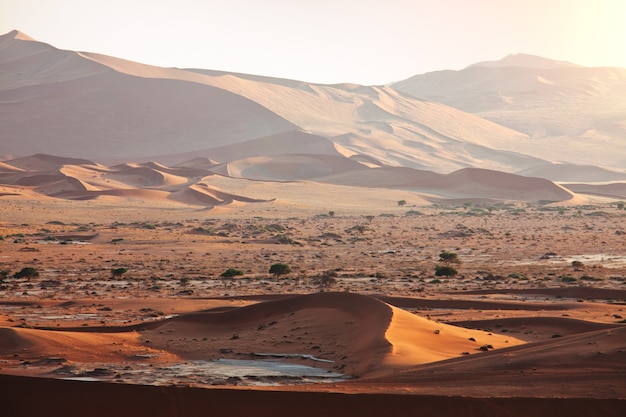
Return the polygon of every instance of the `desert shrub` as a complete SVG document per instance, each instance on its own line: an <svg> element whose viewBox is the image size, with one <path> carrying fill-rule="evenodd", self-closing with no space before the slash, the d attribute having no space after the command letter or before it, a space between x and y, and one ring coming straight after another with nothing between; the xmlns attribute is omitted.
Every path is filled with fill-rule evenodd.
<svg viewBox="0 0 626 417"><path fill-rule="evenodd" d="M456 264L460 263L460 260L457 253L454 252L442 251L439 256L439 260L440 262L444 262L446 264L456 263Z"/></svg>
<svg viewBox="0 0 626 417"><path fill-rule="evenodd" d="M283 234L279 234L275 236L279 244L285 244L298 245L299 243L288 236Z"/></svg>
<svg viewBox="0 0 626 417"><path fill-rule="evenodd" d="M18 272L14 274L14 278L26 278L30 279L31 278L38 277L39 273L35 268L31 267L24 267L23 269Z"/></svg>
<svg viewBox="0 0 626 417"><path fill-rule="evenodd" d="M269 273L272 274L278 278L279 276L288 274L291 272L291 268L286 264L281 263L277 263L270 266Z"/></svg>
<svg viewBox="0 0 626 417"><path fill-rule="evenodd" d="M355 225L345 230L345 232L351 234L356 231L362 234L363 233L366 231L371 230L365 225Z"/></svg>
<svg viewBox="0 0 626 417"><path fill-rule="evenodd" d="M128 270L127 268L121 267L119 268L112 268L111 270L111 274L113 278L118 278L125 274Z"/></svg>
<svg viewBox="0 0 626 417"><path fill-rule="evenodd" d="M336 233L330 232L326 232L321 235L320 234L320 238L329 239L333 239L337 240L342 238L342 236Z"/></svg>
<svg viewBox="0 0 626 417"><path fill-rule="evenodd" d="M406 200L401 200L397 201L398 206L403 206L407 204Z"/></svg>
<svg viewBox="0 0 626 417"><path fill-rule="evenodd" d="M332 270L330 271L326 271L314 278L313 283L319 286L320 291L322 291L329 288L337 282L338 275L336 271Z"/></svg>
<svg viewBox="0 0 626 417"><path fill-rule="evenodd" d="M561 276L561 281L567 283L572 283L577 282L577 278L572 276L567 275L562 277Z"/></svg>
<svg viewBox="0 0 626 417"><path fill-rule="evenodd" d="M576 270L581 270L584 268L584 264L580 261L574 260L576 261L572 261L571 266Z"/></svg>
<svg viewBox="0 0 626 417"><path fill-rule="evenodd" d="M439 265L435 267L435 275L438 276L446 276L448 277L457 275L458 271L454 268L450 266L446 265Z"/></svg>
<svg viewBox="0 0 626 417"><path fill-rule="evenodd" d="M275 224L271 224L265 227L266 230L272 232L281 232L285 231L285 227L279 224L273 223Z"/></svg>
<svg viewBox="0 0 626 417"><path fill-rule="evenodd" d="M233 268L229 268L220 275L220 277L227 278L245 274L243 272L243 271Z"/></svg>

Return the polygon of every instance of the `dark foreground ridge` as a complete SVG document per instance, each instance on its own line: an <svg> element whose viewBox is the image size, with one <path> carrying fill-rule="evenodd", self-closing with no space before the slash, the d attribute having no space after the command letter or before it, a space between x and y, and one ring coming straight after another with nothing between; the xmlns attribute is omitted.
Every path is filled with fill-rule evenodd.
<svg viewBox="0 0 626 417"><path fill-rule="evenodd" d="M63 380L4 375L0 375L0 380L3 414L14 417L27 416L31 417L61 415L66 417L137 416L165 417L254 415L258 417L295 416L305 417L358 415L363 416L381 415L388 416L429 415L462 417L467 416L499 417L504 415L513 417L532 416L564 416L571 417L600 415L606 417L622 415L626 405L626 400L574 398L570 399L546 398L482 398L359 393L355 394L227 389L206 389L176 386L149 386Z"/></svg>

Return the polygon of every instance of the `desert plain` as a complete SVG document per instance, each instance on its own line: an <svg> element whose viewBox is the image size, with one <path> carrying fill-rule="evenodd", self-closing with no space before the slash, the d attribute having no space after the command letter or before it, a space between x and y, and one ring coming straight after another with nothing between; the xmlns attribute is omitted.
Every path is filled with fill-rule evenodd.
<svg viewBox="0 0 626 417"><path fill-rule="evenodd" d="M1 232L0 371L9 415L36 415L51 407L67 415L106 415L121 407L121 415L204 415L209 407L215 415L325 414L332 415L379 412L397 415L411 409L453 415L542 415L619 415L626 395L626 330L624 318L626 264L623 213L615 204L572 207L549 207L515 204L406 207L395 202L381 211L364 204L373 213L287 209L276 202L247 204L217 211L177 206L166 202L152 207L144 202L74 201L6 195L0 199L3 209ZM435 276L441 251L456 252L461 263L450 264L459 272L456 276ZM277 276L268 272L275 263L290 265L291 273ZM37 269L38 276L16 278L16 273L27 267ZM241 275L222 276L231 267ZM25 401L25 393L42 401Z"/></svg>

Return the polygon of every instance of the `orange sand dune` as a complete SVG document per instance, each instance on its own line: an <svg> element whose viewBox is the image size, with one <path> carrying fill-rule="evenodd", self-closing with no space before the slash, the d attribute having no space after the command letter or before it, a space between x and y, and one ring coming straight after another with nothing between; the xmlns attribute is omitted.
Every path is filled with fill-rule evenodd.
<svg viewBox="0 0 626 417"><path fill-rule="evenodd" d="M392 188L413 190L433 196L437 196L444 199L499 199L534 202L543 200L556 201L570 200L575 196L570 192L548 180L537 178L531 178L502 172L483 169L469 168L444 175L428 171L397 167L381 167L362 172L344 172L317 179L317 181L335 184Z"/></svg>
<svg viewBox="0 0 626 417"><path fill-rule="evenodd" d="M44 361L48 358L62 358L68 361L88 363L89 362L109 362L130 360L138 354L158 353L160 359L175 359L175 356L143 346L137 332L113 333L75 332L39 330L22 328L0 328L0 353L6 355L11 352L20 352L21 357L27 357L31 362L37 360Z"/></svg>
<svg viewBox="0 0 626 417"><path fill-rule="evenodd" d="M487 329L497 331L504 329L508 332L513 332L517 334L524 334L525 340L536 339L545 339L600 330L606 330L615 328L615 324L593 322L589 321L562 317L514 317L510 318L502 318L487 320L474 320L453 322L454 325L475 329Z"/></svg>
<svg viewBox="0 0 626 417"><path fill-rule="evenodd" d="M16 181L16 185L27 186L34 187L35 191L45 195L53 195L60 194L64 192L87 191L91 187L76 178L66 176L61 174L62 175L35 175L27 177L24 177Z"/></svg>
<svg viewBox="0 0 626 417"><path fill-rule="evenodd" d="M573 198L573 194L546 179L527 177L484 169L469 168L454 172L432 183L433 188L442 190L443 192L452 194L456 197L481 197L502 198L521 201L538 201L542 200L555 201L569 200Z"/></svg>
<svg viewBox="0 0 626 417"><path fill-rule="evenodd" d="M164 165L156 162L147 162L139 164L139 166L150 168L160 172L170 174L178 177L191 178L196 178L208 176L213 174L207 169L197 168L190 165L186 166L170 167Z"/></svg>
<svg viewBox="0 0 626 417"><path fill-rule="evenodd" d="M386 365L397 366L406 366L439 361L467 354L478 353L482 346L490 345L496 349L526 343L516 338L491 334L484 331L476 331L447 324L439 323L407 312L392 306L393 316L385 337L392 343L392 350L383 361Z"/></svg>
<svg viewBox="0 0 626 417"><path fill-rule="evenodd" d="M132 167L113 169L103 177L122 183L130 187L148 188L173 186L187 183L187 178L181 176L145 166Z"/></svg>
<svg viewBox="0 0 626 417"><path fill-rule="evenodd" d="M24 170L16 166L15 166L8 164L10 163L0 162L0 173L10 173L23 172Z"/></svg>
<svg viewBox="0 0 626 417"><path fill-rule="evenodd" d="M129 200L151 201L173 201L188 205L211 206L230 203L234 201L249 203L268 200L255 199L223 191L197 182L216 174L208 170L191 167L177 167L171 168L154 162L139 164L126 163L109 168L89 161L45 155L35 155L31 157L6 162L7 172L0 173L0 180L9 186L4 195L29 195L36 194L71 200L89 200L113 197ZM30 167L30 169L22 169L17 166Z"/></svg>
<svg viewBox="0 0 626 417"><path fill-rule="evenodd" d="M7 329L5 352L26 347L23 356L31 359L52 354L53 349L61 350L67 359L78 357L90 346L95 357L98 349L90 344L94 339L104 344L105 334L116 339L106 343L105 352L109 352L112 343L128 334L132 344L136 347L140 338L150 340L150 348L157 352L167 352L166 358L178 357L199 360L250 354L285 354L296 355L311 354L330 363L332 367L340 366L350 375L364 375L472 354L481 354L481 346L490 345L490 349L517 345L525 342L510 336L497 335L436 322L409 313L370 297L348 293L319 293L310 295L286 297L239 308L185 314L166 320L125 327L108 327L68 328L53 331L20 329Z"/></svg>
<svg viewBox="0 0 626 417"><path fill-rule="evenodd" d="M626 372L626 363L623 356L626 349L626 326L616 324L613 328L573 334L571 335L494 351L479 355L422 365L394 374L393 382L410 390L409 385L413 387L414 392L454 395L491 396L495 391L500 396L516 396L535 395L539 392L552 393L564 397L579 397L592 396L602 398L621 398L624 394L623 379ZM370 383L366 378L355 383ZM385 383L384 378L378 382Z"/></svg>
<svg viewBox="0 0 626 417"><path fill-rule="evenodd" d="M186 204L207 206L211 206L224 204L228 204L234 201L247 202L262 202L265 200L258 200L224 192L212 187L210 187L203 183L199 183L170 193L168 199Z"/></svg>

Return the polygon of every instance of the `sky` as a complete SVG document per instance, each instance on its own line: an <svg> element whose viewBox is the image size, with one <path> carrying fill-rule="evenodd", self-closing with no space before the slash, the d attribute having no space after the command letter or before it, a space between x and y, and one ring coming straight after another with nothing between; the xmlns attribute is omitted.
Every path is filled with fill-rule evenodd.
<svg viewBox="0 0 626 417"><path fill-rule="evenodd" d="M369 85L379 85L401 80L417 74L446 69L458 70L477 62L497 60L513 53L526 53L587 66L613 66L626 68L626 0L262 0L0 0L0 34L17 29L36 39L62 49L101 53L153 65L183 68L200 68L272 76L326 84L345 82Z"/></svg>

